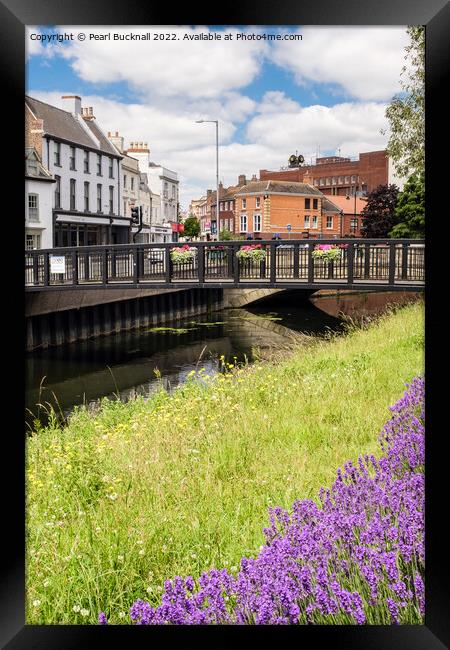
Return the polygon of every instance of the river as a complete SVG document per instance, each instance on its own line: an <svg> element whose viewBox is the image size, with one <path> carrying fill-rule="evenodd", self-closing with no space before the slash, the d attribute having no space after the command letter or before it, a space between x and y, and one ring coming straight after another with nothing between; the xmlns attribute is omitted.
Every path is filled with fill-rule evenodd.
<svg viewBox="0 0 450 650"><path fill-rule="evenodd" d="M251 362L269 352L291 347L294 341L302 341L302 334L321 337L328 331L341 332L347 316L357 320L381 314L390 304L402 305L418 299L419 294L396 292L334 293L319 292L308 301L295 306L278 301L244 309L227 309L204 316L166 324L164 328L149 328L120 333L33 352L26 356L26 421L29 427L35 416L45 422L46 405L51 404L62 418L68 416L74 407L83 404L94 406L105 396L125 400L136 394L148 395L162 383L169 390L183 382L192 369L204 368L206 373L213 374L219 370L219 358L222 354L229 363Z"/></svg>

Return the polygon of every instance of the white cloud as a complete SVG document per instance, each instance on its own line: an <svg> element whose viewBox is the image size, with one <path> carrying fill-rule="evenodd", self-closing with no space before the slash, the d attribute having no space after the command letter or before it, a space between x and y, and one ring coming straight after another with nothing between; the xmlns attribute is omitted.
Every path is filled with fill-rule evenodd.
<svg viewBox="0 0 450 650"><path fill-rule="evenodd" d="M207 27L156 26L142 27L64 27L60 31L84 31L87 40L81 42L77 40L61 49L61 55L70 60L74 72L85 81L93 83L106 83L126 81L141 95L171 97L175 96L213 98L250 84L260 71L264 53L268 48L267 43L256 41L224 41L225 33L236 34L237 30L230 28L221 33L222 40L185 41L183 36L215 33ZM112 40L114 32L120 35L174 34L177 40L147 40L117 41L91 40L91 35L104 36L109 34Z"/></svg>
<svg viewBox="0 0 450 650"><path fill-rule="evenodd" d="M302 42L290 41L277 41L272 49L272 59L278 65L293 72L297 83L301 85L322 83L340 86L349 96L364 100L389 100L396 93L400 91L399 80L400 71L404 63L404 48L408 42L406 27L306 27L298 30L303 36Z"/></svg>
<svg viewBox="0 0 450 650"><path fill-rule="evenodd" d="M341 150L342 155L354 154L361 151L382 149L386 143L386 138L380 134L380 130L386 126L385 111L385 104L371 102L365 103L342 103L330 107L318 105L303 107L297 104L297 110L293 111L292 101L286 102L289 110L273 113L266 107L272 105L272 94L266 94L260 108L260 113L249 122L247 128L247 139L261 144L276 151L285 151L284 159L296 149L307 158L315 155L319 144L321 152Z"/></svg>

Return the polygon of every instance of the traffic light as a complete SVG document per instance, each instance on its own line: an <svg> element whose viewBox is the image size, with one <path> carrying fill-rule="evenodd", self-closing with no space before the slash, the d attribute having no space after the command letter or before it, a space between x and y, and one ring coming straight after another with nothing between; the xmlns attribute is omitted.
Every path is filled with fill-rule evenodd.
<svg viewBox="0 0 450 650"><path fill-rule="evenodd" d="M140 206L136 206L131 208L131 223L137 225L141 225L142 223L142 207Z"/></svg>

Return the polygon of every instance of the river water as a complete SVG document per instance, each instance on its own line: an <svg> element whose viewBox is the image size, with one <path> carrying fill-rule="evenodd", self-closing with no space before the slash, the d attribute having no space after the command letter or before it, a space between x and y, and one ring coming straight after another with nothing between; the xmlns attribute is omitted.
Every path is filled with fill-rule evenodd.
<svg viewBox="0 0 450 650"><path fill-rule="evenodd" d="M83 404L95 406L103 396L125 400L136 394L148 395L162 383L169 390L183 382L191 370L204 368L206 373L213 374L219 370L219 358L222 354L227 361L235 363L248 362L276 350L287 349L302 338L302 334L321 336L328 331L341 331L346 318L359 319L376 316L386 310L389 305L403 305L418 299L419 294L395 292L338 293L328 295L320 292L304 303L275 301L240 309L228 309L166 325L162 328L149 328L107 336L33 352L26 357L26 420L29 425L36 416L45 422L45 406L52 405L59 414L67 416L75 406Z"/></svg>

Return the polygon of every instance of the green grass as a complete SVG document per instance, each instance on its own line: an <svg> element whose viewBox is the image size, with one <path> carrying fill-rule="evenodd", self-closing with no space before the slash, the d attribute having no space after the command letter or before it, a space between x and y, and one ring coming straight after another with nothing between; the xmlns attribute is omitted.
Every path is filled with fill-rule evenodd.
<svg viewBox="0 0 450 650"><path fill-rule="evenodd" d="M27 440L27 624L96 623L98 611L127 613L130 605L139 596L157 604L164 580L177 575L197 575L212 567L238 567L241 556L256 554L262 543L268 505L289 508L296 499L315 498L321 486L330 486L340 465L362 453L379 453L378 434L390 414L388 408L402 396L405 383L423 371L423 303L416 303L386 316L371 325L297 350L275 362L258 363L234 373L201 383L192 381L168 396L163 390L147 401L141 397L127 403L104 400L102 410L95 416L80 408L62 430L55 422ZM128 616L111 622L129 622Z"/></svg>

